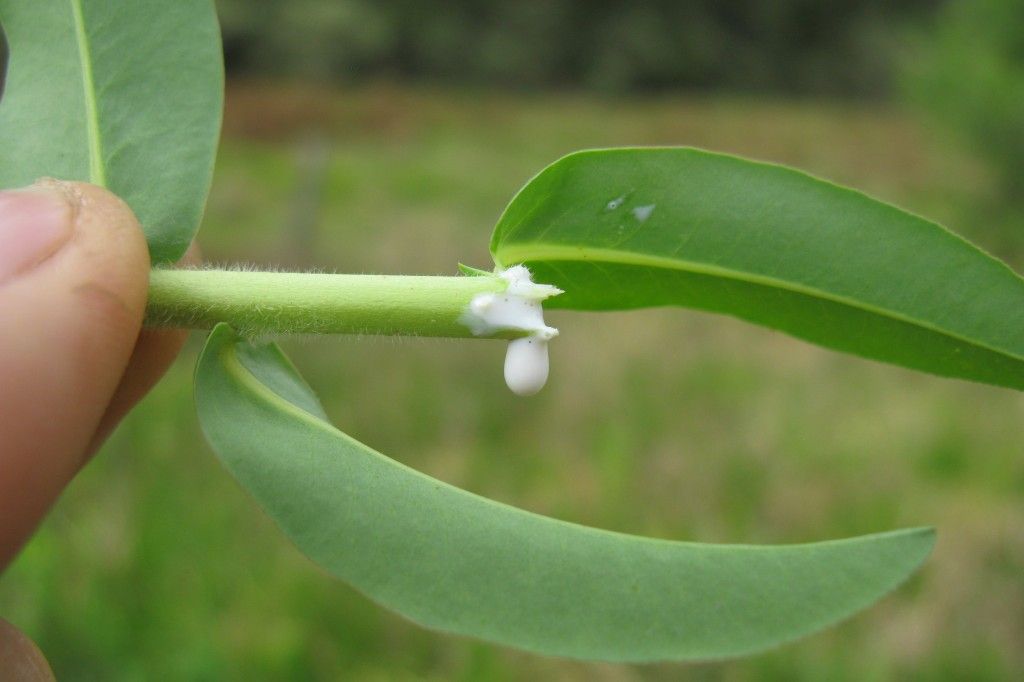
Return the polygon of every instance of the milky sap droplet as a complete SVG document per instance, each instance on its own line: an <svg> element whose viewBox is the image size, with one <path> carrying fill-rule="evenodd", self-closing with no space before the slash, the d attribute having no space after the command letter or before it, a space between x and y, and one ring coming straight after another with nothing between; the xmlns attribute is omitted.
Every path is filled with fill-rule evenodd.
<svg viewBox="0 0 1024 682"><path fill-rule="evenodd" d="M545 384L549 373L549 363L547 341L534 336L530 336L509 341L504 368L504 374L507 385L516 395L527 396L535 394L541 390Z"/></svg>

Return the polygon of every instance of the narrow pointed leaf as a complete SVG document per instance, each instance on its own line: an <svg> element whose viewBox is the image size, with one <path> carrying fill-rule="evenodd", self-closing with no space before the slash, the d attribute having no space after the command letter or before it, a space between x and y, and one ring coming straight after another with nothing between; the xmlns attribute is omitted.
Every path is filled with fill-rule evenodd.
<svg viewBox="0 0 1024 682"><path fill-rule="evenodd" d="M175 261L183 254L198 227L211 179L222 110L223 76L219 29L212 0L0 0L0 19L9 44L9 65L6 86L0 106L0 188L26 185L43 176L89 181L109 188L128 202L144 226L153 262Z"/></svg>
<svg viewBox="0 0 1024 682"><path fill-rule="evenodd" d="M695 544L635 537L554 520L482 498L423 475L376 452L332 427L309 389L277 347L245 344L226 324L215 328L201 357L196 376L197 406L204 433L225 465L306 555L378 602L426 626L543 653L588 659L629 661L708 659L751 653L809 633L864 608L904 580L930 552L935 535L924 528L814 544L769 547Z"/></svg>
<svg viewBox="0 0 1024 682"><path fill-rule="evenodd" d="M1024 389L1024 280L1003 264L939 225L853 191L787 168L689 148L643 148L584 151L564 157L540 173L514 198L497 225L490 248L498 265L527 263L538 281L554 284L567 292L550 302L551 307L599 310L678 305L733 315L827 347L928 372Z"/></svg>

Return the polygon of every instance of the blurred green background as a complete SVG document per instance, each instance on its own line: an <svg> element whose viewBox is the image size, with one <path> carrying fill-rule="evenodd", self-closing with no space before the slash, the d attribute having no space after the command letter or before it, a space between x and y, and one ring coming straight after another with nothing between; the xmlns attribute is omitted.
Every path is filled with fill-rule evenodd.
<svg viewBox="0 0 1024 682"><path fill-rule="evenodd" d="M201 438L193 411L190 377L201 335L80 476L0 583L0 612L38 641L62 680L450 680L1003 680L1024 678L1024 404L1010 391L926 376L835 354L729 319L672 308L620 314L556 314L550 385L535 399L515 398L501 380L503 343L375 338L286 339L284 343L341 428L404 463L474 492L559 518L645 535L710 542L797 543L930 523L940 530L936 553L918 576L879 605L827 632L750 659L694 665L602 665L550 659L429 632L377 607L303 558L224 472ZM942 221L1018 267L1024 263L1024 4L1018 0L883 2L474 2L220 1L230 75L225 133L201 240L207 260L348 272L452 274L458 261L487 268L489 231L508 198L533 173L567 151L594 146L685 143L794 165Z"/></svg>

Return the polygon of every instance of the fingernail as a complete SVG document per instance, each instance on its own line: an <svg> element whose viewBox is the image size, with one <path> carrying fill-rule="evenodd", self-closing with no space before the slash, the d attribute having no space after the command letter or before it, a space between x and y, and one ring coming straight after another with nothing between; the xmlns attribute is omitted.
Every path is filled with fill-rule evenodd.
<svg viewBox="0 0 1024 682"><path fill-rule="evenodd" d="M28 271L55 253L70 237L73 225L72 208L65 193L58 185L44 183L21 189L0 192L0 282Z"/></svg>

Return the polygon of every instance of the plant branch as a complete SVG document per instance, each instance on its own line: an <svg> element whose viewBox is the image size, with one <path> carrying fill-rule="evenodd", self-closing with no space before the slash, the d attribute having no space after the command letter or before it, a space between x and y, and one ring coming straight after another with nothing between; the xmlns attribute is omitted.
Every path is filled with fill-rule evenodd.
<svg viewBox="0 0 1024 682"><path fill-rule="evenodd" d="M474 337L470 327L462 320L474 295L505 292L509 282L497 276L405 276L330 274L188 269L183 270L153 269L151 273L145 324L152 327L167 327L209 329L219 322L226 322L243 334L280 333L342 333L450 337ZM522 331L505 331L484 335L493 338L515 338L525 335Z"/></svg>

